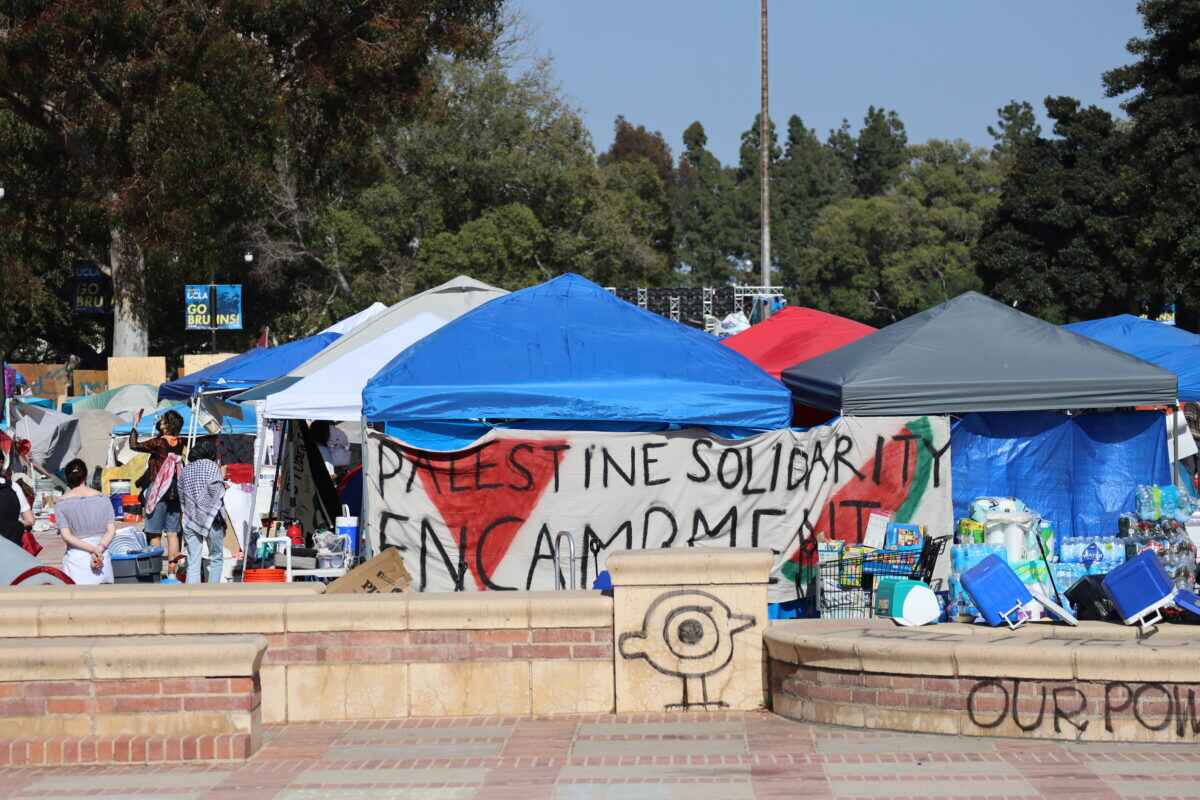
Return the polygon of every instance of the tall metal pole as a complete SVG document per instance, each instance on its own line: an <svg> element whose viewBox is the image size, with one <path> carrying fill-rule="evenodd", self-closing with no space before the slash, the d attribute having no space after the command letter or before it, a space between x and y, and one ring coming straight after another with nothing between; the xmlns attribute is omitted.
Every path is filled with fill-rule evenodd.
<svg viewBox="0 0 1200 800"><path fill-rule="evenodd" d="M770 214L769 193L769 165L770 155L768 97L768 0L761 0L761 23L760 27L761 51L761 102L760 125L761 185L761 283L764 287L771 286Z"/></svg>

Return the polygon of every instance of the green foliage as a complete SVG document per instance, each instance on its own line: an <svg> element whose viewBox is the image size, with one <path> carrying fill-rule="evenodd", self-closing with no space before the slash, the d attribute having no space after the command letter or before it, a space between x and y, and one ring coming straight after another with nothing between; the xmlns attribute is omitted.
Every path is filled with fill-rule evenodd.
<svg viewBox="0 0 1200 800"><path fill-rule="evenodd" d="M877 325L885 325L969 290L982 287L971 262L971 248L996 203L999 178L995 165L983 151L973 150L967 143L936 141L909 148L909 158L897 178L895 191L887 196L842 199L827 207L817 218L802 257L798 286L800 302Z"/></svg>
<svg viewBox="0 0 1200 800"><path fill-rule="evenodd" d="M998 120L996 126L988 126L987 132L996 141L992 151L994 157L1009 163L1020 146L1033 142L1041 136L1042 130L1040 125L1037 121L1031 103L1014 100L997 110Z"/></svg>
<svg viewBox="0 0 1200 800"><path fill-rule="evenodd" d="M1200 258L1200 207L1197 203L1197 188L1200 184L1200 18L1200 3L1195 0L1141 0L1138 5L1148 35L1131 41L1128 48L1137 61L1104 74L1107 93L1114 97L1132 93L1123 105L1132 122L1129 133L1126 163L1127 195L1136 219L1136 240L1131 244L1143 257L1142 278L1150 285L1142 294L1149 298L1147 311L1157 311L1164 302L1179 301L1180 321L1194 330L1200 323L1200 277L1196 276Z"/></svg>
<svg viewBox="0 0 1200 800"><path fill-rule="evenodd" d="M733 178L721 165L718 159L706 149L707 137L701 124L697 120L683 134L685 149L680 159L675 205L676 257L689 271L688 276L693 285L716 286L728 282L733 274L732 254L737 246L741 233L735 207L736 184Z"/></svg>
<svg viewBox="0 0 1200 800"><path fill-rule="evenodd" d="M853 190L848 173L835 147L820 142L814 130L807 128L797 115L788 120L787 142L772 181L772 191L779 194L779 219L772 231L773 251L778 253L782 282L786 285L796 285L805 249L809 244L812 229L821 210L836 200L849 196Z"/></svg>
<svg viewBox="0 0 1200 800"><path fill-rule="evenodd" d="M300 193L342 184L355 172L345 158L371 140L379 122L409 115L427 91L430 60L440 53L468 56L483 54L495 36L501 0L373 0L352 4L307 0L146 0L96 0L85 3L10 3L15 18L0 42L0 108L20 122L27 144L16 153L35 160L32 170L13 160L12 138L4 141L0 183L22 188L4 208L6 228L32 223L55 231L62 252L92 256L112 270L122 307L145 323L171 318L169 329L159 331L159 347L180 341L179 284L216 277L241 278L242 262L227 256L239 250L250 222L258 218L272 188L274 164L285 156ZM167 315L164 303L177 304Z"/></svg>
<svg viewBox="0 0 1200 800"><path fill-rule="evenodd" d="M853 183L859 197L870 197L883 194L893 185L905 161L907 142L907 135L903 124L896 112L870 106L855 144L853 170Z"/></svg>
<svg viewBox="0 0 1200 800"><path fill-rule="evenodd" d="M1054 125L1055 139L1036 138L1019 144L1003 184L1002 201L975 251L981 275L995 297L1052 322L1064 322L1140 310L1149 299L1135 242L1137 235L1126 187L1124 161L1129 139L1109 113L1094 106L1083 108L1072 98L1048 98L1045 105Z"/></svg>

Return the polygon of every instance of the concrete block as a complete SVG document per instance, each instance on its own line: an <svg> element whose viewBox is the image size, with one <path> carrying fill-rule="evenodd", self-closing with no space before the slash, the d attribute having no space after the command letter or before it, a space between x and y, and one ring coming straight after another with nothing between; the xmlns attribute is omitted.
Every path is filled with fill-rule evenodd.
<svg viewBox="0 0 1200 800"><path fill-rule="evenodd" d="M92 674L96 680L112 679L174 677L250 677L258 671L267 643L263 636L241 635L240 636L180 637L165 641L157 637L117 637L91 640Z"/></svg>
<svg viewBox="0 0 1200 800"><path fill-rule="evenodd" d="M70 639L11 639L0 641L0 682L72 680L91 678L90 640Z"/></svg>
<svg viewBox="0 0 1200 800"><path fill-rule="evenodd" d="M205 598L197 597L178 600L165 608L163 632L169 634L281 633L285 631L285 608L286 598L278 597L249 599L222 597L217 601Z"/></svg>
<svg viewBox="0 0 1200 800"><path fill-rule="evenodd" d="M408 716L408 664L365 664L349 666L347 675L345 719L394 719Z"/></svg>
<svg viewBox="0 0 1200 800"><path fill-rule="evenodd" d="M614 671L612 661L590 661L540 660L531 663L532 714L562 714L611 713L615 712Z"/></svg>
<svg viewBox="0 0 1200 800"><path fill-rule="evenodd" d="M614 587L649 586L699 586L719 584L744 584L765 582L774 563L774 556L769 550L742 548L695 548L686 550L676 549L629 550L614 552L606 562Z"/></svg>
<svg viewBox="0 0 1200 800"><path fill-rule="evenodd" d="M521 661L497 662L415 663L409 665L408 677L410 690L410 715L418 716L528 715L531 711L530 680L529 662Z"/></svg>
<svg viewBox="0 0 1200 800"><path fill-rule="evenodd" d="M403 594L336 594L330 595L289 598L285 604L286 628L289 632L353 631L397 631L406 630L408 626L408 596Z"/></svg>
<svg viewBox="0 0 1200 800"><path fill-rule="evenodd" d="M525 592L529 600L529 627L536 628L612 627L613 623L613 599L592 591L560 592L553 591Z"/></svg>
<svg viewBox="0 0 1200 800"><path fill-rule="evenodd" d="M1042 645L1032 642L1026 645L977 644L972 642L956 645L952 648L935 648L951 655L957 667L957 675L964 677L997 677L1053 680L1069 680L1075 678L1074 653L1071 649Z"/></svg>
<svg viewBox="0 0 1200 800"><path fill-rule="evenodd" d="M159 602L148 602L125 599L118 599L113 601L92 602L76 600L61 602L45 602L40 605L38 616L38 632L40 636L51 637L67 636L76 637L84 636L93 637L143 635L155 635L163 633L163 605ZM1 607L0 616L8 615L9 607Z"/></svg>
<svg viewBox="0 0 1200 800"><path fill-rule="evenodd" d="M283 666L263 666L260 670L260 681L262 696L261 704L263 721L270 724L287 722L287 668Z"/></svg>
<svg viewBox="0 0 1200 800"><path fill-rule="evenodd" d="M407 595L408 603L408 627L412 630L451 630L529 628L529 594L522 592L490 592L485 595L474 593L436 593Z"/></svg>
<svg viewBox="0 0 1200 800"><path fill-rule="evenodd" d="M38 627L38 619L39 607L36 602L21 601L23 602L0 605L0 638L38 637Z"/></svg>
<svg viewBox="0 0 1200 800"><path fill-rule="evenodd" d="M287 668L287 705L289 722L346 720L346 706L350 665L292 665Z"/></svg>
<svg viewBox="0 0 1200 800"><path fill-rule="evenodd" d="M617 586L615 596L614 630L616 637L615 670L617 713L680 710L758 709L765 704L762 670L763 631L766 627L766 570L760 571L761 584L707 584L695 586ZM734 566L741 568L748 563L763 566L758 553L734 555ZM697 565L710 565L714 563L706 556ZM665 569L666 563L654 559L652 563ZM713 565L710 571L719 572L722 568Z"/></svg>

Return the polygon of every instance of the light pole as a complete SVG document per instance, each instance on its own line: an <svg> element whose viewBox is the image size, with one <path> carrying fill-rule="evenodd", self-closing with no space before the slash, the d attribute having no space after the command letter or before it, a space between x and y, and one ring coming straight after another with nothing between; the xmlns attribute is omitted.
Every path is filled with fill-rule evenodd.
<svg viewBox="0 0 1200 800"><path fill-rule="evenodd" d="M769 162L770 154L768 100L768 0L761 0L760 46L761 52L761 101L760 122L761 200L760 214L761 218L761 283L765 288L771 285L770 211L769 198Z"/></svg>

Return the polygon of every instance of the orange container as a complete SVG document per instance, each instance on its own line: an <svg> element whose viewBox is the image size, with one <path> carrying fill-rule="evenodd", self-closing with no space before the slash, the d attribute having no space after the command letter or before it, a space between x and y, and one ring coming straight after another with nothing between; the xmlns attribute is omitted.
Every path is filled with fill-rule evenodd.
<svg viewBox="0 0 1200 800"><path fill-rule="evenodd" d="M122 504L124 522L135 523L142 520L142 505L140 500L136 495L129 494L122 497Z"/></svg>
<svg viewBox="0 0 1200 800"><path fill-rule="evenodd" d="M260 569L246 569L244 577L244 582L249 583L283 583L286 579L286 571L278 568L262 568Z"/></svg>

